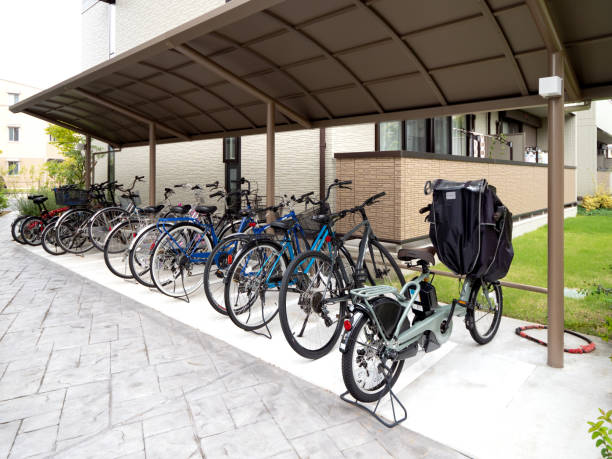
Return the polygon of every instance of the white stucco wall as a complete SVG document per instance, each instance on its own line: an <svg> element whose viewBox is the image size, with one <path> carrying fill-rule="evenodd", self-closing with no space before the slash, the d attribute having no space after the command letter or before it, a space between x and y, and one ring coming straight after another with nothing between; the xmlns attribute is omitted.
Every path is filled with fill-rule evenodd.
<svg viewBox="0 0 612 459"><path fill-rule="evenodd" d="M108 59L109 57L109 11L110 7L107 3L98 1L98 2L86 4L81 14L82 22L82 55L81 64L83 69L87 69Z"/></svg>

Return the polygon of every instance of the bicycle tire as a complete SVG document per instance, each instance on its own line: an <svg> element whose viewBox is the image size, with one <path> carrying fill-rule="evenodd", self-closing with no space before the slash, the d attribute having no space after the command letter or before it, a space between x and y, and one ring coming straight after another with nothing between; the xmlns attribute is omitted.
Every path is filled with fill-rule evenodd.
<svg viewBox="0 0 612 459"><path fill-rule="evenodd" d="M476 308L475 305L479 305L478 298L478 294L482 287L482 281L476 280L472 286L472 290L469 297L469 304L475 307L467 309L466 318L466 325L474 341L482 345L489 343L495 336L499 328L503 311L503 292L500 284L495 282L490 284L493 288L496 297L495 300L497 308L494 313L491 324L484 335L478 329L477 323L487 315L477 319L475 313Z"/></svg>
<svg viewBox="0 0 612 459"><path fill-rule="evenodd" d="M122 222L122 217L129 217L130 213L120 207L107 207L96 212L90 219L88 226L88 235L94 246L97 250L104 251L106 238L113 228L113 227Z"/></svg>
<svg viewBox="0 0 612 459"><path fill-rule="evenodd" d="M263 303L261 309L263 317L261 323L246 323L240 320L242 315L248 311L246 322L250 320L250 312L258 298L256 297L247 296L247 303L238 307L232 307L232 286L237 283L240 284L241 279L237 278L236 270L241 266L241 262L255 249L262 249L266 247L277 253L282 253L282 245L269 237L264 239L258 239L246 245L237 255L235 260L228 271L225 281L224 295L226 310L233 323L240 328L247 331L253 331L261 328L267 325L278 314L278 302L276 302L276 308L272 308L273 312L264 317ZM286 269L289 262L284 252L282 255L282 263ZM265 294L273 289L261 286L260 293ZM282 277L282 272L278 275L279 287ZM238 294L240 291L240 285L238 285ZM240 298L237 294L235 298ZM254 312L258 315L258 310Z"/></svg>
<svg viewBox="0 0 612 459"><path fill-rule="evenodd" d="M302 268L311 268L310 260L320 259L321 264L325 263L332 269L332 259L325 253L318 251L308 251L299 255L291 261L284 274L279 295L279 317L282 331L288 343L295 352L304 358L313 359L318 359L329 353L337 342L343 330L342 323L346 313L347 301L340 301L334 328L329 338L317 347L305 347L311 335L316 334L320 337L321 333L312 332L313 327L309 326L309 333L306 338L305 334L307 324L313 325L316 330L326 330L334 324L327 311L322 310L320 302L328 297L315 291L309 294L309 290L305 290L299 294L296 305L291 308L293 318L290 317L287 298L291 284L296 285L309 282L308 287L312 287L314 283L318 283L311 273L304 273ZM336 264L333 276L336 283L335 288L339 294L344 292L345 282L341 272ZM291 323L298 325L299 331L296 335ZM349 265L353 261L346 252L342 254L349 259ZM328 292L326 284L324 292ZM332 278L329 274L326 278Z"/></svg>
<svg viewBox="0 0 612 459"><path fill-rule="evenodd" d="M11 233L13 240L23 245L27 243L22 239L21 232L21 225L26 218L30 217L27 215L19 215L11 224Z"/></svg>
<svg viewBox="0 0 612 459"><path fill-rule="evenodd" d="M152 224L140 231L130 248L129 257L129 269L134 279L142 285L149 288L156 288L151 278L150 269L150 259L155 245L162 234L157 228L157 224Z"/></svg>
<svg viewBox="0 0 612 459"><path fill-rule="evenodd" d="M41 217L30 216L22 221L20 231L21 233L21 237L26 244L32 246L39 246L42 242L41 236L45 226L45 222Z"/></svg>
<svg viewBox="0 0 612 459"><path fill-rule="evenodd" d="M213 249L205 265L203 279L203 283L205 295L210 305L214 310L223 315L227 315L224 297L225 276L240 249L251 239L248 235L238 233L229 235L220 241ZM236 247L231 248L231 253L218 253L227 248L228 244L236 243ZM244 243L238 247L239 241Z"/></svg>
<svg viewBox="0 0 612 459"><path fill-rule="evenodd" d="M104 248L104 260L107 267L114 275L124 279L130 279L133 277L129 269L128 259L129 253L129 248L133 239L137 233L137 223L128 220L120 223L112 229L106 238Z"/></svg>
<svg viewBox="0 0 612 459"><path fill-rule="evenodd" d="M364 268L370 281L375 285L387 284L388 282L377 275L373 278L371 271L367 265L376 263L372 261L372 257L370 249L373 246L380 251L381 258L386 258L386 263L388 263L393 270L396 278L399 282L401 288L406 282L400 268L395 260L381 242L377 240L370 240L369 243L370 246L365 256L364 263ZM376 254L373 255L376 259Z"/></svg>
<svg viewBox="0 0 612 459"><path fill-rule="evenodd" d="M55 232L55 226L60 217L53 217L48 223L43 231L42 236L42 246L45 251L51 255L57 256L66 253L59 245L56 241Z"/></svg>
<svg viewBox="0 0 612 459"><path fill-rule="evenodd" d="M150 262L151 270L151 276L155 286L160 292L168 296L177 298L191 295L200 288L203 281L203 271L199 275L189 275L192 277L199 277L200 280L190 287L189 292L185 286L183 268L180 264L180 257L173 245L174 243L169 239L171 234L173 234L190 229L203 235L201 241L204 240L209 254L212 250L212 242L209 234L207 228L188 222L175 225L157 241L152 253ZM157 265L161 262L169 261L171 259L173 277L174 289L168 289L165 288L169 281L162 279L158 272ZM175 265L178 265L181 278L182 290L176 290L176 279L178 279L174 272ZM167 250L166 244L170 244L170 248L172 253L168 253L168 258L162 261L161 256L166 255L160 252ZM200 265L195 263L190 263L193 265ZM191 239L188 244L191 245Z"/></svg>
<svg viewBox="0 0 612 459"><path fill-rule="evenodd" d="M93 248L93 244L89 238L87 233L87 221L93 215L92 211L85 209L74 209L61 216L56 225L56 240L62 249L69 253L76 254L82 254Z"/></svg>
<svg viewBox="0 0 612 459"><path fill-rule="evenodd" d="M391 365L391 370L392 374L388 386L383 382L379 382L368 391L363 390L356 378L354 365L357 358L353 358L357 344L364 345L358 341L360 333L367 324L371 330L376 330L373 320L363 313L361 317L354 321L347 342L345 351L342 355L341 362L343 380L346 387L350 394L357 400L364 403L370 403L378 401L388 393L389 389L393 387L400 375L404 364L404 360L394 361ZM367 351L357 356L361 358L357 370L363 368L363 364L368 356ZM366 367L367 376L373 374L373 369L380 373L380 366L377 364L370 367L372 371L368 372L368 367Z"/></svg>

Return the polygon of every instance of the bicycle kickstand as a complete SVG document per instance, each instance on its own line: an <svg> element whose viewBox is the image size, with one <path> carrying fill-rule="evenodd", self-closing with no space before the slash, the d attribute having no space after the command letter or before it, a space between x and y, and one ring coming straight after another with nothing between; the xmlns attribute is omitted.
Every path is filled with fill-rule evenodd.
<svg viewBox="0 0 612 459"><path fill-rule="evenodd" d="M356 400L351 400L346 396L350 394L348 390L339 396L344 401L361 409L367 412L375 419L388 428L393 428L402 422L407 419L407 410L393 391L390 384L391 376L391 370L386 365L381 364L386 373L384 374L385 382L388 389L387 393L388 393L391 404L391 408L393 416L393 422L388 422L380 415L376 413L381 401L384 397L384 396L379 399L373 409L370 408L363 403ZM396 411L396 403L403 413L400 419L398 419L398 411Z"/></svg>

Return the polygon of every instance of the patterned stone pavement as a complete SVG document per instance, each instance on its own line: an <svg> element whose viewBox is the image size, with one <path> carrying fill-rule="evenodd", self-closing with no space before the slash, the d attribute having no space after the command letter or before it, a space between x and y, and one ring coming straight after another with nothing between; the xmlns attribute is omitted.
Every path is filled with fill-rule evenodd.
<svg viewBox="0 0 612 459"><path fill-rule="evenodd" d="M409 457L446 458L463 457L455 451L404 428L386 429L359 410L344 403L335 396L230 346L32 254L10 240L7 230L10 216L5 216L0 223L0 399L0 457L58 457L75 458L98 457L171 457L175 459L186 457Z"/></svg>

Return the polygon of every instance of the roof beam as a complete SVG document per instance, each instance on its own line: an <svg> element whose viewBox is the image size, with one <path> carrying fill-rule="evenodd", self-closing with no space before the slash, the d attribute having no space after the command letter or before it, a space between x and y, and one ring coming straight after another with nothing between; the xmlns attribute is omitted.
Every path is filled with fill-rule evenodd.
<svg viewBox="0 0 612 459"><path fill-rule="evenodd" d="M51 124L59 126L70 130L86 136L90 136L95 139L108 144L114 147L118 147L121 145L115 141L107 139L101 136L87 132L77 127L65 122L55 119L53 119L37 113L29 109L22 111L31 116L38 118Z"/></svg>
<svg viewBox="0 0 612 459"><path fill-rule="evenodd" d="M281 74L297 85L303 93L320 107L328 118L332 118L333 116L327 107L322 103L320 99L315 96L298 80L288 72L286 71L280 66L276 64L270 59L253 49L237 42L229 37L218 32L214 32L211 34L243 50L264 61L272 70Z"/></svg>
<svg viewBox="0 0 612 459"><path fill-rule="evenodd" d="M161 129L175 136L184 140L190 140L187 135L163 123L158 122L116 103L109 101L82 89L75 88L71 90L81 96L89 99L101 105L118 112L126 116L143 123L149 125L152 123Z"/></svg>
<svg viewBox="0 0 612 459"><path fill-rule="evenodd" d="M280 23L288 30L298 35L312 45L316 47L330 60L336 64L348 74L350 78L361 90L374 106L379 113L383 113L384 109L379 102L370 91L366 88L352 71L340 60L336 57L326 48L316 40L302 30L269 11L263 11L262 13Z"/></svg>
<svg viewBox="0 0 612 459"><path fill-rule="evenodd" d="M516 80L518 84L520 91L523 96L528 95L529 92L526 83L525 79L515 58L507 38L492 10L486 0L479 0L480 7L483 14L493 26L500 37L504 53L508 62L511 66L516 76Z"/></svg>
<svg viewBox="0 0 612 459"><path fill-rule="evenodd" d="M267 103L274 103L280 112L292 119L305 128L311 129L312 125L311 122L293 110L257 88L210 59L186 44L174 45L175 49L193 61L225 79L229 82L260 100Z"/></svg>
<svg viewBox="0 0 612 459"><path fill-rule="evenodd" d="M545 0L525 0L528 6L537 28L549 52L560 52L563 56L565 81L566 81L565 89L567 90L569 101L576 101L581 100L581 90L576 76L564 46L560 38L553 20Z"/></svg>
<svg viewBox="0 0 612 459"><path fill-rule="evenodd" d="M376 12L366 5L360 0L353 0L354 4L358 6L363 11L367 13L379 23L391 37L394 42L399 45L402 50L415 65L435 95L441 105L447 105L447 101L440 88L422 62L412 49L400 36L387 21Z"/></svg>

